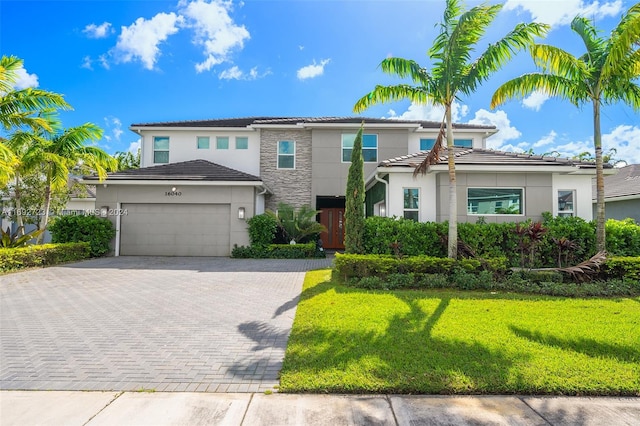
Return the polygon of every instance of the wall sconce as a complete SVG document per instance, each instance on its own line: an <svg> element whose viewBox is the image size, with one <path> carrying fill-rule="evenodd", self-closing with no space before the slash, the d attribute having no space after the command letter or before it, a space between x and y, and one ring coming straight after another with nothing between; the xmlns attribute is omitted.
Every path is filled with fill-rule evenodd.
<svg viewBox="0 0 640 426"><path fill-rule="evenodd" d="M245 208L243 207L239 207L238 210L238 219L243 220L245 219Z"/></svg>
<svg viewBox="0 0 640 426"><path fill-rule="evenodd" d="M172 187L171 190L172 192L176 192L177 191L177 187Z"/></svg>
<svg viewBox="0 0 640 426"><path fill-rule="evenodd" d="M379 215L382 217L386 217L386 208L385 204L380 204L379 209Z"/></svg>
<svg viewBox="0 0 640 426"><path fill-rule="evenodd" d="M108 216L108 212L109 208L108 206L102 206L100 209L100 217L105 218Z"/></svg>

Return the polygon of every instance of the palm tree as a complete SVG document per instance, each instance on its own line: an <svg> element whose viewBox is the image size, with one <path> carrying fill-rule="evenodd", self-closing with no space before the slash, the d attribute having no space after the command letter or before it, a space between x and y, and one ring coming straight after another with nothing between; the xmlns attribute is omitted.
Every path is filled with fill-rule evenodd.
<svg viewBox="0 0 640 426"><path fill-rule="evenodd" d="M23 67L23 61L15 56L1 56L0 61L0 124L6 129L28 127L35 131L43 129L51 132L50 121L45 113L55 109L71 109L70 105L66 103L62 95L38 89L28 88L19 90L15 90L14 86L18 78L17 71Z"/></svg>
<svg viewBox="0 0 640 426"><path fill-rule="evenodd" d="M413 102L423 104L430 103L444 107L445 113L440 133L429 156L415 171L425 173L430 165L435 163L439 157L438 153L446 128L449 178L449 212L448 257L457 258L457 202L452 115L452 105L459 95L469 95L475 91L479 85L505 64L520 50L533 44L533 36L542 36L547 32L548 26L536 23L519 24L501 40L489 46L477 59L473 60L471 56L480 40L501 9L503 5L481 5L465 11L459 0L447 0L443 20L440 25L440 31L428 53L433 65L431 70L421 67L416 61L399 58L388 58L382 61L381 66L383 72L402 78L410 78L415 85L403 84L388 86L377 85L374 90L357 101L354 107L354 112L361 112L373 104L407 99Z"/></svg>
<svg viewBox="0 0 640 426"><path fill-rule="evenodd" d="M555 46L536 44L530 50L534 62L542 71L522 75L505 83L497 89L492 98L491 107L494 108L513 98L522 98L535 91L540 91L550 96L556 96L569 101L579 107L590 102L593 108L594 140L596 167L597 207L596 221L597 251L605 251L605 219L603 157L602 149L600 116L601 106L621 101L631 106L636 110L640 109L640 86L633 81L640 77L640 2L629 9L607 39L599 36L597 29L591 21L582 17L573 18L571 29L583 40L587 52L578 58Z"/></svg>
<svg viewBox="0 0 640 426"><path fill-rule="evenodd" d="M45 229L48 222L52 190L57 190L66 187L71 170L82 173L90 171L97 173L101 180L105 178L108 171L113 171L117 169L117 161L98 147L84 144L88 141L98 141L102 135L102 129L91 123L87 123L80 126L67 129L52 135L44 134L24 134L22 138L32 137L32 142L22 155L22 166L26 170L32 170L36 168L43 171L45 182L45 190L40 229ZM42 242L43 234L39 236L38 243Z"/></svg>

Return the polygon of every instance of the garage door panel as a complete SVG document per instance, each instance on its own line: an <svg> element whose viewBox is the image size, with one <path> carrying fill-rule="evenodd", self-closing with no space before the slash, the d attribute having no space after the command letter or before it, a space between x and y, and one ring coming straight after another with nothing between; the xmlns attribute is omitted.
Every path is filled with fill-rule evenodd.
<svg viewBox="0 0 640 426"><path fill-rule="evenodd" d="M230 208L228 204L131 204L122 204L122 209L127 209L127 215L121 217L120 236L120 255L200 256L226 256L230 255L229 242Z"/></svg>

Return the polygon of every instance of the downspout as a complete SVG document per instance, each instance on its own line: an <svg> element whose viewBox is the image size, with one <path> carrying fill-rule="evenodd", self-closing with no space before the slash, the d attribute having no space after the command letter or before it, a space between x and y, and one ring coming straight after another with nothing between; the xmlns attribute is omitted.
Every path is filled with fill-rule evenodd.
<svg viewBox="0 0 640 426"><path fill-rule="evenodd" d="M389 209L388 201L389 199L389 195L388 182L385 180L379 177L379 173L377 171L374 176L375 180L384 184L385 186L385 208L386 212L385 213L385 217L388 217Z"/></svg>

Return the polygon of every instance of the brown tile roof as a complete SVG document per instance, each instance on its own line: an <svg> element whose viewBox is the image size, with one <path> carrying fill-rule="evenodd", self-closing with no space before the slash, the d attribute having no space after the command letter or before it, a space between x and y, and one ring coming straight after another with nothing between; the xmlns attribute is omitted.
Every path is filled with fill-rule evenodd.
<svg viewBox="0 0 640 426"><path fill-rule="evenodd" d="M605 190L605 198L610 199L620 197L636 196L640 199L640 164L632 164L618 169L617 174L613 175L605 176L604 180ZM596 191L595 180L594 178L592 189L592 196L595 201L596 198Z"/></svg>
<svg viewBox="0 0 640 426"><path fill-rule="evenodd" d="M493 165L539 165L576 166L580 168L595 168L595 164L591 162L556 157L499 151L489 149L473 148L458 148L454 148L456 164ZM416 153L385 160L379 163L380 166L393 167L415 167L425 159L429 151L423 151ZM446 163L448 160L448 152L446 148L441 152L438 163Z"/></svg>
<svg viewBox="0 0 640 426"><path fill-rule="evenodd" d="M402 120L390 118L346 117L246 117L242 118L228 118L204 120L148 123L142 123L132 124L131 127L246 127L254 124L259 125L287 125L323 123L336 124L358 124L363 121L367 124L390 124L397 123L411 125L419 125L424 128L439 129L441 123L433 121L413 120ZM464 124L454 124L454 129L475 129L492 130L497 128L495 126L491 126Z"/></svg>
<svg viewBox="0 0 640 426"><path fill-rule="evenodd" d="M260 182L261 178L211 162L204 160L193 160L189 161L159 165L136 169L127 170L108 174L107 181L122 180L174 180L197 181L227 181ZM98 180L98 176L86 176L84 180Z"/></svg>

